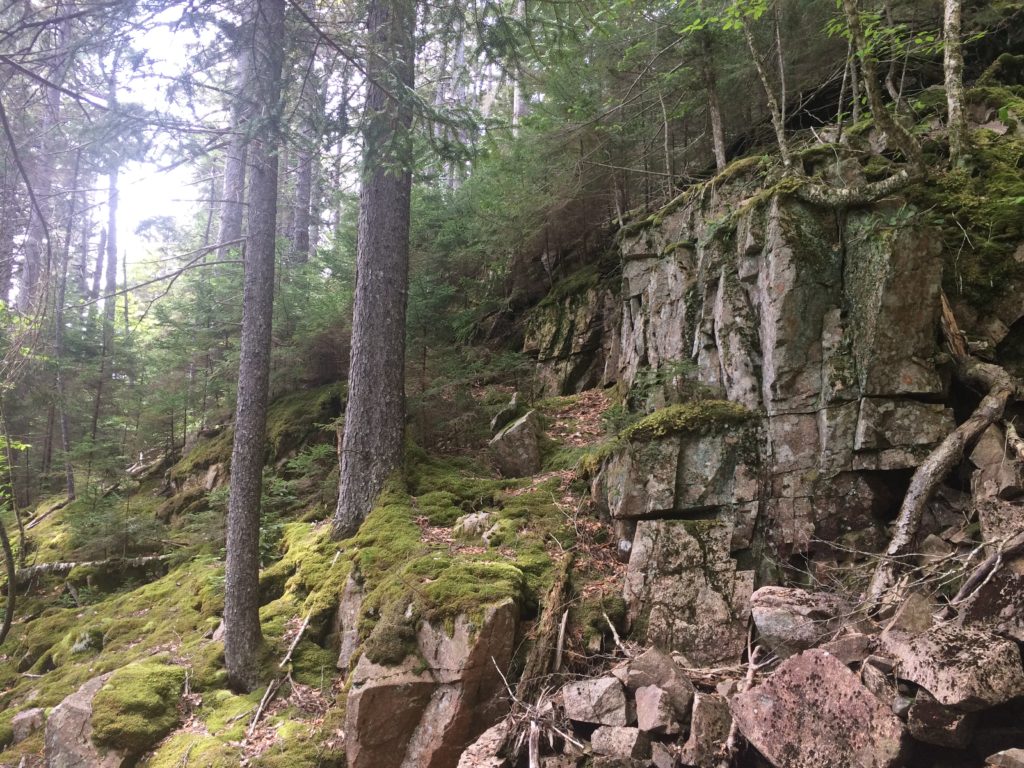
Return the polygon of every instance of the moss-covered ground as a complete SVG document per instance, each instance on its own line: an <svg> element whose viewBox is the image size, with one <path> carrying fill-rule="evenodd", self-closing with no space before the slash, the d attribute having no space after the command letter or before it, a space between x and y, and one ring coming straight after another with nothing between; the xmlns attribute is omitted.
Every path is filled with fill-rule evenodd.
<svg viewBox="0 0 1024 768"><path fill-rule="evenodd" d="M250 739L246 733L264 690L239 695L226 689L222 644L213 639L223 607L223 550L215 540L223 527L212 519L223 511L222 490L209 493L205 511L193 509L159 526L169 559L164 573L131 574L97 582L90 568L37 580L19 600L17 621L0 654L0 764L42 753L41 734L12 747L9 719L27 707L51 708L89 679L110 672L114 674L96 697L93 724L96 742L142 756L141 766L205 765L318 766L340 765L345 671L336 669L336 638L331 636L332 619L348 575L356 575L365 593L359 622L360 652L379 662L398 662L416 651L414 629L420 619L451 626L458 615L474 615L488 605L511 597L528 619L549 587L554 559L577 543L579 529L571 523L583 488L574 480L573 459L594 435L579 425L608 404L602 399L561 398L539 404L549 428L547 470L536 478L500 479L481 456L438 455L409 444L405 471L393 478L357 535L339 543L329 537L329 507L319 493L337 477L333 447L322 443L320 421L336 405L337 387L278 401L273 410L286 414L268 441L268 456L278 458L265 477L265 565L261 574L261 620L265 641L266 681L273 678L303 619L309 620L291 658L287 683ZM37 561L67 561L81 554L74 546L74 531L64 510L55 512L30 532ZM225 432L200 442L174 468L180 482L202 476L210 461L222 462ZM122 501L152 519L161 502L155 481L124 494ZM455 532L461 517L478 511L490 515L487 539ZM508 392L478 392L488 411L502 407ZM65 581L77 588L72 598Z"/></svg>

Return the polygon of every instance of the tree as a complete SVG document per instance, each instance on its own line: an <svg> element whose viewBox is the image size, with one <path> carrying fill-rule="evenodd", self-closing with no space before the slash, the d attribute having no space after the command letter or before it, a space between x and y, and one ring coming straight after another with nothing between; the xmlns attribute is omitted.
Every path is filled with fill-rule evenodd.
<svg viewBox="0 0 1024 768"><path fill-rule="evenodd" d="M257 656L262 640L259 618L259 530L270 363L276 235L280 99L284 36L284 0L252 0L250 24L252 45L249 57L250 67L242 113L244 125L235 127L250 135L248 196L249 210L244 269L242 330L228 509L226 574L225 581L225 661L230 684L238 690L250 690L258 680Z"/></svg>
<svg viewBox="0 0 1024 768"><path fill-rule="evenodd" d="M967 126L964 105L965 100L963 76L964 63L962 50L961 27L961 0L944 0L944 68L948 115L948 135L951 166L960 165L966 148L967 138Z"/></svg>
<svg viewBox="0 0 1024 768"><path fill-rule="evenodd" d="M416 0L370 0L367 16L368 41L367 46L363 174L359 210L357 264L348 401L342 446L338 505L333 519L332 534L336 539L352 535L369 512L389 475L402 464L405 408L405 345L408 278L412 150L410 133L413 111L410 95L414 79Z"/></svg>

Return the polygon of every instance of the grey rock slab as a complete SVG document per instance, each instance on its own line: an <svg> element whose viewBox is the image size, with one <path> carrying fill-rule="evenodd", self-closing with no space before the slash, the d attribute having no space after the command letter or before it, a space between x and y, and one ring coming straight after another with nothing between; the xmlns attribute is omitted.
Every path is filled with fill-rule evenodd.
<svg viewBox="0 0 1024 768"><path fill-rule="evenodd" d="M114 751L102 751L92 743L91 734L92 703L95 696L111 675L107 674L90 680L59 703L52 711L46 723L44 742L46 764L48 768L126 768L135 762L125 755Z"/></svg>
<svg viewBox="0 0 1024 768"><path fill-rule="evenodd" d="M641 731L661 735L674 735L680 733L680 725L677 718L671 696L663 689L655 685L638 688L635 693L637 725Z"/></svg>
<svg viewBox="0 0 1024 768"><path fill-rule="evenodd" d="M902 760L904 729L902 723L862 685L855 674L829 653L815 648L783 661L769 679L732 699L729 707L741 733L777 768L819 768L826 765L832 768L895 768Z"/></svg>
<svg viewBox="0 0 1024 768"><path fill-rule="evenodd" d="M527 413L504 428L489 442L488 449L491 457L501 474L507 477L519 477L532 475L539 471L541 465L540 448L540 436L542 432L539 415L534 409Z"/></svg>
<svg viewBox="0 0 1024 768"><path fill-rule="evenodd" d="M728 739L732 723L728 702L725 697L715 694L696 693L690 723L689 737L681 749L680 756L683 764L700 768L718 768L723 750Z"/></svg>
<svg viewBox="0 0 1024 768"><path fill-rule="evenodd" d="M603 725L595 730L591 736L591 744L594 754L607 757L631 759L641 759L650 757L650 738L639 729L632 727Z"/></svg>
<svg viewBox="0 0 1024 768"><path fill-rule="evenodd" d="M761 640L782 659L812 647L834 635L841 627L847 616L852 613L852 608L841 599L829 593L812 593L801 589L775 586L767 586L759 589L752 594L750 600L751 614Z"/></svg>
<svg viewBox="0 0 1024 768"><path fill-rule="evenodd" d="M918 693L907 713L907 724L909 732L916 740L930 744L958 749L965 749L971 741L976 714L960 712L937 702L932 696L922 689Z"/></svg>
<svg viewBox="0 0 1024 768"><path fill-rule="evenodd" d="M611 726L625 726L629 724L629 714L624 690L620 681L613 676L567 683L562 689L563 706L569 719L579 722Z"/></svg>
<svg viewBox="0 0 1024 768"><path fill-rule="evenodd" d="M45 722L45 711L41 708L31 708L18 713L11 719L10 724L12 730L13 742L15 744L22 742L42 727Z"/></svg>
<svg viewBox="0 0 1024 768"><path fill-rule="evenodd" d="M1024 694L1024 670L1018 645L986 631L946 624L916 635L897 631L883 633L879 641L881 651L897 660L896 675L925 689L941 704L965 711L975 711L996 706Z"/></svg>

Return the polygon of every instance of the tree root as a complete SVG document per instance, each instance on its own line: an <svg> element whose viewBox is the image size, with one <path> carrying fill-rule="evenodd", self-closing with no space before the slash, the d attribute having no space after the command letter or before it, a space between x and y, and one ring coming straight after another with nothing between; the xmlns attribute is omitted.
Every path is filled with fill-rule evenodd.
<svg viewBox="0 0 1024 768"><path fill-rule="evenodd" d="M873 576L866 595L866 606L869 613L876 613L897 584L902 573L910 567L913 548L927 504L942 481L963 459L967 446L977 439L990 425L1002 419L1006 405L1011 398L1020 398L1024 388L1021 383L997 365L982 362L970 356L945 295L942 295L942 326L950 352L957 364L957 377L962 381L987 393L969 418L942 441L916 470L901 506L893 537Z"/></svg>
<svg viewBox="0 0 1024 768"><path fill-rule="evenodd" d="M166 555L155 555L133 558L112 558L98 561L60 562L45 563L18 569L15 575L15 585L20 586L25 586L37 577L56 574L66 574L78 567L86 567L109 571L143 567L152 563L166 561Z"/></svg>

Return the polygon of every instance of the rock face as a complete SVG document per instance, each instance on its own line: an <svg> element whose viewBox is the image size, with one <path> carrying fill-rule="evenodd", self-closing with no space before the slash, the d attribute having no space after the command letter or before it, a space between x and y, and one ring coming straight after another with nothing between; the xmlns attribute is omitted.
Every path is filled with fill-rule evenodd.
<svg viewBox="0 0 1024 768"><path fill-rule="evenodd" d="M383 667L362 656L354 669L346 713L346 748L349 768L399 768L406 765L421 768L445 768L456 765L463 750L505 712L500 697L504 685L497 669L507 669L513 654L519 609L511 600L486 608L483 621L476 628L468 618L460 616L450 637L443 628L422 621L417 632L418 657L410 656L401 666Z"/></svg>
<svg viewBox="0 0 1024 768"><path fill-rule="evenodd" d="M903 747L903 724L839 661L825 651L811 650L785 660L767 681L731 699L730 710L742 734L777 768L883 768L899 766Z"/></svg>
<svg viewBox="0 0 1024 768"><path fill-rule="evenodd" d="M616 380L618 372L618 344L609 342L618 335L619 307L614 293L606 288L590 287L543 303L532 310L526 330L523 351L537 358L538 364L538 377L545 393L549 395L569 394L598 386L604 386Z"/></svg>
<svg viewBox="0 0 1024 768"><path fill-rule="evenodd" d="M753 590L753 571L737 571L736 563L730 556L733 528L729 522L708 520L643 520L638 523L624 588L630 624L646 642L682 653L694 663L710 665L737 660L745 647L749 597Z"/></svg>
<svg viewBox="0 0 1024 768"><path fill-rule="evenodd" d="M96 694L110 678L108 674L91 679L54 708L46 724L45 737L45 756L47 768L124 768L132 763L126 756L116 752L104 752L92 743L92 703Z"/></svg>
<svg viewBox="0 0 1024 768"><path fill-rule="evenodd" d="M339 652L336 667L341 670L347 670L359 644L359 633L358 624L363 596L363 590L361 584L351 573L347 579L335 614L332 632L338 638Z"/></svg>
<svg viewBox="0 0 1024 768"><path fill-rule="evenodd" d="M886 632L880 638L882 652L897 660L896 675L923 687L940 704L963 711L975 711L999 705L1024 694L1024 670L1016 644L981 630L945 625L917 635L900 632Z"/></svg>
<svg viewBox="0 0 1024 768"><path fill-rule="evenodd" d="M531 475L539 471L541 463L540 452L540 437L541 431L540 417L534 409L502 429L489 443L489 452L500 473L507 477L518 477Z"/></svg>

